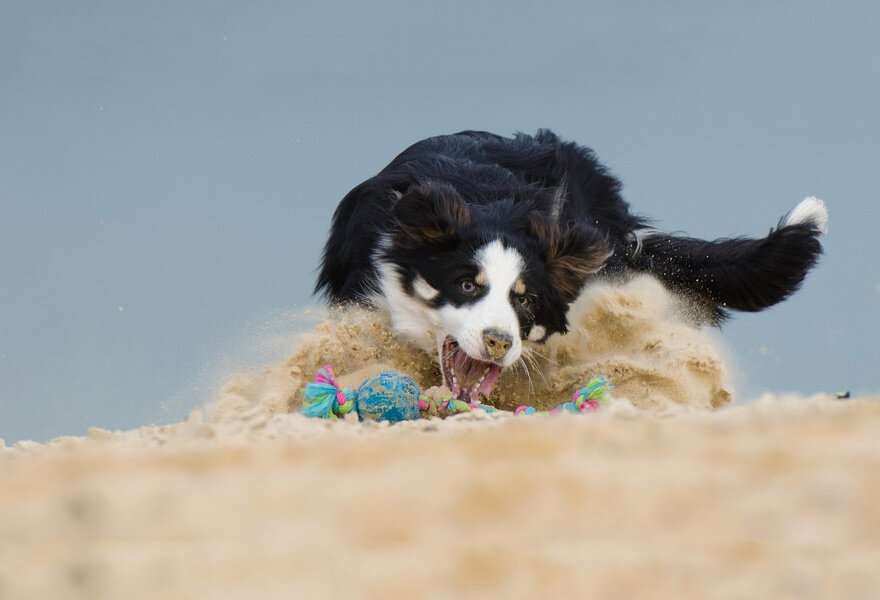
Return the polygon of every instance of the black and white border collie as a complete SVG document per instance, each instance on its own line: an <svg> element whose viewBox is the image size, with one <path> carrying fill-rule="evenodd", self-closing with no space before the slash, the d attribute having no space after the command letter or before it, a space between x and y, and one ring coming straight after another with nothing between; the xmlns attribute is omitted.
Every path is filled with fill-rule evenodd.
<svg viewBox="0 0 880 600"><path fill-rule="evenodd" d="M388 311L395 332L438 356L445 382L459 399L474 401L489 396L503 369L521 360L524 342L541 343L554 334L566 334L568 307L591 280L649 271L676 293L703 308L707 320L719 324L730 310L756 312L778 303L796 291L822 252L820 237L827 228L827 212L822 200L807 198L790 211L766 237L707 241L662 233L650 228L647 220L631 213L620 192L621 184L597 160L592 150L561 140L551 131L541 130L534 136L520 134L509 138L475 130L429 138L408 147L382 171L347 193L335 212L316 287L333 304L358 304Z"/></svg>

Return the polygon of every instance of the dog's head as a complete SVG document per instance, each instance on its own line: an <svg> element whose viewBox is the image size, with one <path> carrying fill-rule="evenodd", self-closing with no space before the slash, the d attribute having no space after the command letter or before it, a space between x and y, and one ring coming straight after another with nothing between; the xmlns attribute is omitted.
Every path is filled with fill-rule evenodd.
<svg viewBox="0 0 880 600"><path fill-rule="evenodd" d="M454 188L445 184L429 183L412 187L397 200L392 213L394 228L383 249L382 288L395 327L399 332L422 340L427 332L438 350L443 377L457 398L469 401L489 396L503 369L511 366L521 359L524 341L542 343L553 333L566 333L568 308L590 276L601 269L609 255L609 244L598 230L582 225L560 225L538 210L539 203L528 198L505 199L489 204L469 204Z"/></svg>

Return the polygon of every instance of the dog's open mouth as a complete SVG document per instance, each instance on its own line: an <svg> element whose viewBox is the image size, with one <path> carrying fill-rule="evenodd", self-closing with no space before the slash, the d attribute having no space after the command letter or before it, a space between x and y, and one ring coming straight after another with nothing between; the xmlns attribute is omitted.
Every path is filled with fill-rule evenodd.
<svg viewBox="0 0 880 600"><path fill-rule="evenodd" d="M488 398L492 392L500 376L502 369L499 365L474 359L467 354L452 337L447 337L442 346L440 360L444 378L455 398L467 402L481 402L483 398Z"/></svg>

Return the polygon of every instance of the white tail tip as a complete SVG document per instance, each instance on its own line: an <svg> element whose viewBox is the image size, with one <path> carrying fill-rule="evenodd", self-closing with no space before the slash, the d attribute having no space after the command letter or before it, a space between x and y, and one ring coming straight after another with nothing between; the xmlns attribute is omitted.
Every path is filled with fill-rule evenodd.
<svg viewBox="0 0 880 600"><path fill-rule="evenodd" d="M821 199L814 197L807 197L785 215L782 221L782 226L788 226L803 223L811 223L823 234L827 234L829 216L825 204Z"/></svg>

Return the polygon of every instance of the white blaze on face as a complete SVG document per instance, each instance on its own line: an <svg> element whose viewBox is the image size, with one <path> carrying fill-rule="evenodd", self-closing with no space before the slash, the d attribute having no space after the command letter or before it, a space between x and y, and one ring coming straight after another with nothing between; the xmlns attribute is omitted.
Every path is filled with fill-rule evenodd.
<svg viewBox="0 0 880 600"><path fill-rule="evenodd" d="M519 322L510 300L510 292L520 276L524 267L524 262L521 256L516 250L506 247L496 239L478 250L475 257L487 290L487 294L475 302L457 307L448 304L439 309L439 317L442 336L451 335L468 355L479 360L483 358L483 332L487 329L496 329L510 335L513 341L511 348L504 359L503 366L508 367L519 359L522 349L522 344L519 333Z"/></svg>

